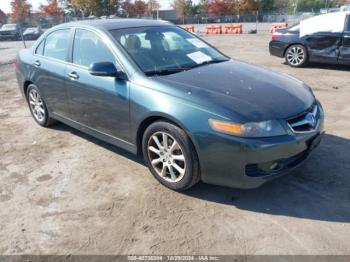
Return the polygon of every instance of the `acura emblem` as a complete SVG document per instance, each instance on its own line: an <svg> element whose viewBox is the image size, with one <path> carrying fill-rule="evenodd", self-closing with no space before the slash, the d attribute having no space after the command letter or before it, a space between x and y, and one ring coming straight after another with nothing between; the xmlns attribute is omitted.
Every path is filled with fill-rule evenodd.
<svg viewBox="0 0 350 262"><path fill-rule="evenodd" d="M314 127L316 123L316 120L313 114L312 113L308 113L307 115L306 113L305 120L313 127Z"/></svg>

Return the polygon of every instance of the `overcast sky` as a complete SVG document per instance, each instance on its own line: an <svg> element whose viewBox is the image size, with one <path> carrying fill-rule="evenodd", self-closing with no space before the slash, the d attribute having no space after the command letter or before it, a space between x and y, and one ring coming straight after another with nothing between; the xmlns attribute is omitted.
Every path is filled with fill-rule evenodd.
<svg viewBox="0 0 350 262"><path fill-rule="evenodd" d="M0 0L0 9L6 13L10 13L11 11L11 6L10 4L11 0ZM40 4L45 4L48 2L45 0L28 0L28 1L32 6L34 11L38 10ZM170 4L172 0L158 0L161 6L161 9L168 9L170 8ZM192 1L195 2L197 1Z"/></svg>

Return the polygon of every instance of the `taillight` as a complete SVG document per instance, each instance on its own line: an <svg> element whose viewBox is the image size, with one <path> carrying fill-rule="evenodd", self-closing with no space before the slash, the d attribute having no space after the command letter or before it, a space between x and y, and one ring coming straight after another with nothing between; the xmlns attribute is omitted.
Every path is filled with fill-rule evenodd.
<svg viewBox="0 0 350 262"><path fill-rule="evenodd" d="M278 33L273 33L272 38L272 40L278 40L278 38L282 35Z"/></svg>

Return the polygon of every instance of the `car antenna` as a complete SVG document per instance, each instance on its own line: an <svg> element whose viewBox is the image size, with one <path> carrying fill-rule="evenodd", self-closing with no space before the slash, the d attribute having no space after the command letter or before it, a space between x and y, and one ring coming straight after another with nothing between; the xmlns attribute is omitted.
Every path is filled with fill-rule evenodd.
<svg viewBox="0 0 350 262"><path fill-rule="evenodd" d="M26 44L25 39L24 39L22 27L20 28L20 32L21 38L25 49L26 47L27 49Z"/></svg>

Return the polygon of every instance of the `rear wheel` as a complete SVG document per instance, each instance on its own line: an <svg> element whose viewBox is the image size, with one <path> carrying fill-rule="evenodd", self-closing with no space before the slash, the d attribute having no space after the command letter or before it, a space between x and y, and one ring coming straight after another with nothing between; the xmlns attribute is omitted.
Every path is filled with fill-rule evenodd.
<svg viewBox="0 0 350 262"><path fill-rule="evenodd" d="M40 125L45 127L50 125L56 122L55 120L49 117L47 108L45 103L38 89L35 85L31 84L28 86L27 93L27 100L30 111L35 121Z"/></svg>
<svg viewBox="0 0 350 262"><path fill-rule="evenodd" d="M142 144L145 161L154 177L161 183L169 188L179 191L186 190L195 184L200 180L199 161L193 145L189 138L183 130L171 123L163 121L152 123L145 131Z"/></svg>
<svg viewBox="0 0 350 262"><path fill-rule="evenodd" d="M291 66L294 67L300 67L304 66L307 62L308 58L307 51L305 47L301 45L292 45L286 50L285 55L286 62Z"/></svg>

